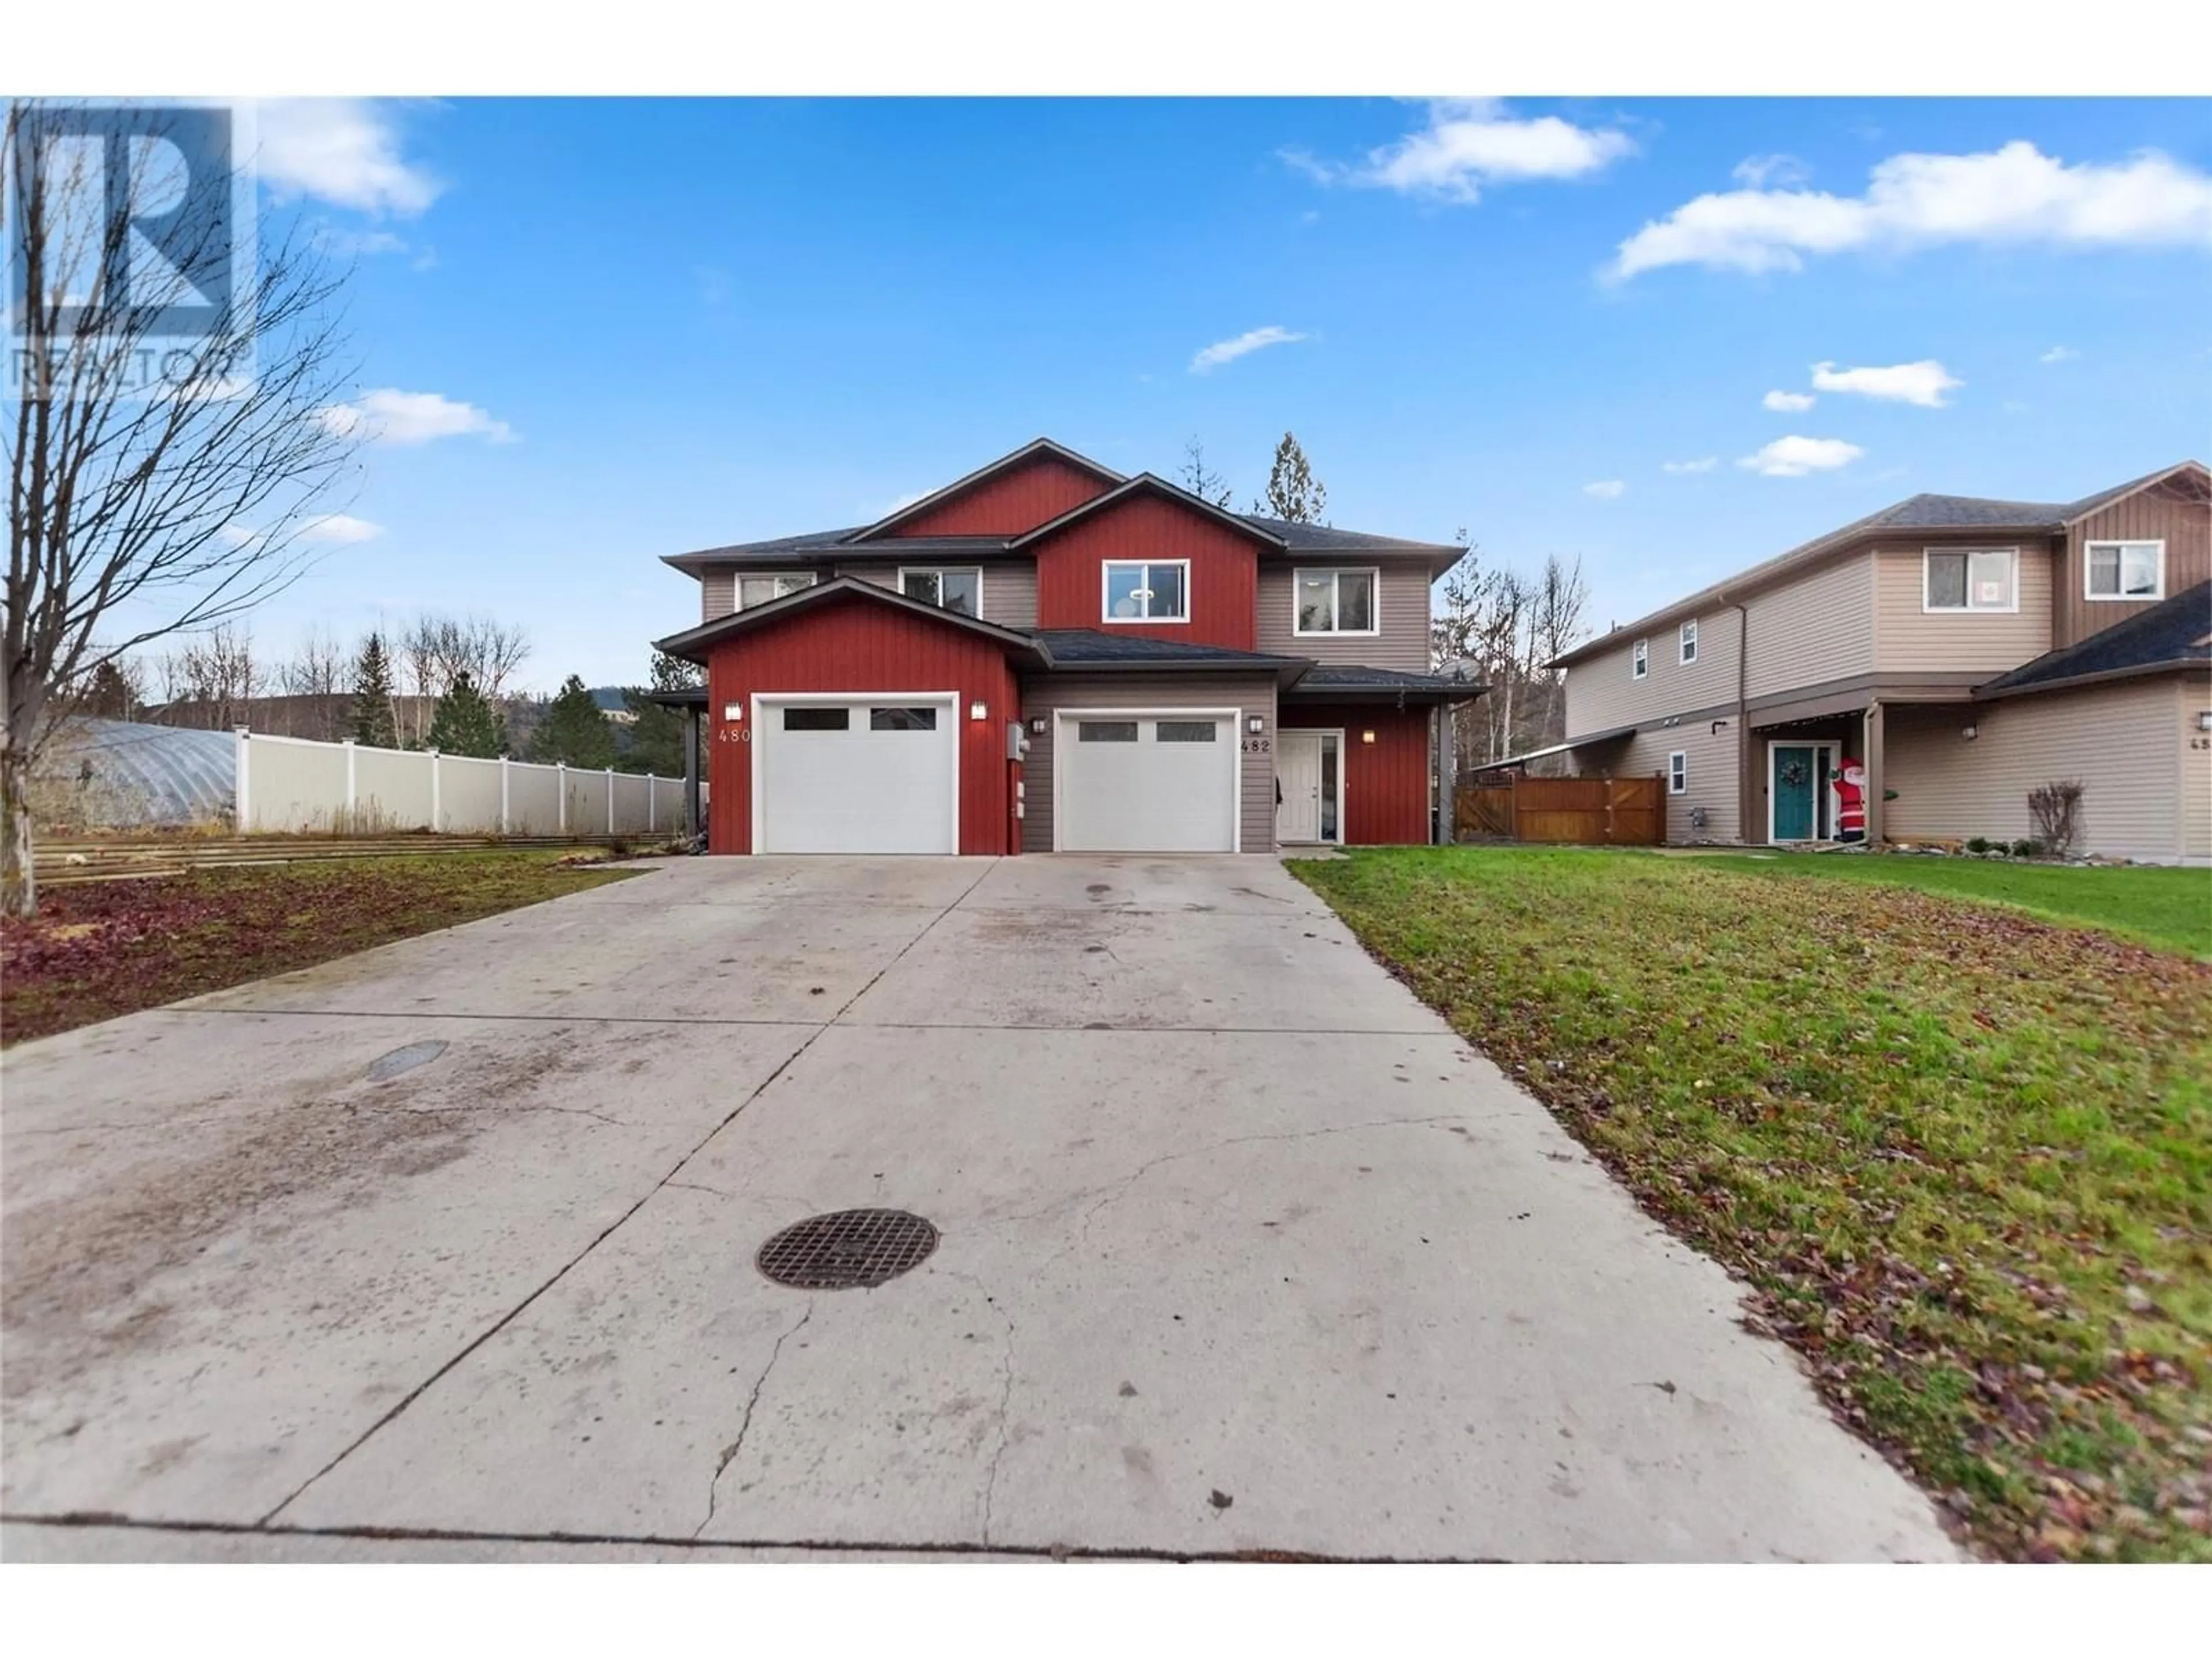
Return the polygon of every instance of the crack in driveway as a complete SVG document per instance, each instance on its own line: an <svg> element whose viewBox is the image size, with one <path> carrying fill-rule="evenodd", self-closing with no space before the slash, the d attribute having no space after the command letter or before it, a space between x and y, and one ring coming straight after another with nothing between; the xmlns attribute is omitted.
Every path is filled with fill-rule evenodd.
<svg viewBox="0 0 2212 1659"><path fill-rule="evenodd" d="M752 1386L735 1439L722 1449L709 1484L708 1512L691 1536L696 1540L716 1517L720 1483L724 1474L742 1450L765 1384L776 1364L785 1344L811 1321L815 1305L811 1298L799 1320L777 1337L767 1362Z"/></svg>

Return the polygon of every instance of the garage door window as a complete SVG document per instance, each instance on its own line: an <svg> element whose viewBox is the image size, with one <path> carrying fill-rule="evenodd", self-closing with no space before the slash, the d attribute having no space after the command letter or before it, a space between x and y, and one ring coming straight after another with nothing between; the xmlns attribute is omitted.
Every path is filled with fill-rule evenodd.
<svg viewBox="0 0 2212 1659"><path fill-rule="evenodd" d="M1138 724L1133 721L1079 721L1078 732L1079 743L1136 743L1138 736Z"/></svg>
<svg viewBox="0 0 2212 1659"><path fill-rule="evenodd" d="M1162 720L1158 723L1157 740L1163 743L1211 743L1217 740L1218 726L1214 721L1184 721Z"/></svg>
<svg viewBox="0 0 2212 1659"><path fill-rule="evenodd" d="M788 732L842 732L849 729L850 709L843 707L811 708L806 707L787 707L783 711L783 729Z"/></svg>
<svg viewBox="0 0 2212 1659"><path fill-rule="evenodd" d="M878 707L870 710L870 729L881 732L906 731L935 731L938 710L933 707Z"/></svg>

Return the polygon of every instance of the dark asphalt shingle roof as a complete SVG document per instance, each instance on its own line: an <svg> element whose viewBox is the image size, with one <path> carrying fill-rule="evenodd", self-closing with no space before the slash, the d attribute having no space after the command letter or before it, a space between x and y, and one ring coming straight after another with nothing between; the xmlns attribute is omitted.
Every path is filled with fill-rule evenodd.
<svg viewBox="0 0 2212 1659"><path fill-rule="evenodd" d="M1447 675L1358 665L1317 665L1301 678L1297 687L1302 690L1324 689L1354 689L1465 690L1476 689L1474 682L1455 679Z"/></svg>
<svg viewBox="0 0 2212 1659"><path fill-rule="evenodd" d="M1440 544L1345 530L1327 525L1293 522L1247 513L1237 516L1285 542L1292 553L1313 551L1422 551L1457 556L1467 550L1457 544Z"/></svg>
<svg viewBox="0 0 2212 1659"><path fill-rule="evenodd" d="M2179 666L2212 665L2212 582L2206 581L2073 644L2051 651L1978 688L1975 695L1985 697L2043 689L2089 677L2112 677Z"/></svg>
<svg viewBox="0 0 2212 1659"><path fill-rule="evenodd" d="M1177 664L1246 664L1257 670L1273 670L1304 659L1088 629L1025 629L1043 644L1057 666L1109 663L1145 663L1170 666Z"/></svg>

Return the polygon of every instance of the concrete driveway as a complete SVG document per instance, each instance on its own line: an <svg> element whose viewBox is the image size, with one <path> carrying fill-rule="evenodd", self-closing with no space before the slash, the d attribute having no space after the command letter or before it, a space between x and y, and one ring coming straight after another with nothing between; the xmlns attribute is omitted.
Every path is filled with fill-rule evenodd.
<svg viewBox="0 0 2212 1659"><path fill-rule="evenodd" d="M1325 907L1267 858L687 860L616 885L17 1049L5 1061L5 1552L12 1558L200 1558L1285 1552L1364 1559L1944 1559L1955 1553L1923 1498L1827 1417L1784 1350L1740 1329L1733 1284L1648 1220L1554 1122L1367 958ZM754 1271L762 1240L812 1212L873 1204L911 1209L943 1230L932 1259L875 1291L792 1291Z"/></svg>

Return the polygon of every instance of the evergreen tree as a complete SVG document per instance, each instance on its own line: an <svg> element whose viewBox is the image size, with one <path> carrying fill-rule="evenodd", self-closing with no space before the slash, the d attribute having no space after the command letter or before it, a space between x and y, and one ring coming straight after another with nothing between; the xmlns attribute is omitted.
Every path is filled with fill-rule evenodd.
<svg viewBox="0 0 2212 1659"><path fill-rule="evenodd" d="M1313 476L1306 457L1293 434L1286 431L1274 455L1264 500L1255 502L1254 513L1294 523L1322 523L1327 499L1325 487Z"/></svg>
<svg viewBox="0 0 2212 1659"><path fill-rule="evenodd" d="M646 688L625 688L623 697L635 719L628 730L626 744L616 764L622 770L674 777L684 774L683 744L686 721L683 713L649 701ZM651 691L665 691L696 687L703 684L703 672L696 665L657 651L653 653Z"/></svg>
<svg viewBox="0 0 2212 1659"><path fill-rule="evenodd" d="M356 662L353 677L351 737L358 744L393 750L399 747L393 703L391 665L380 634L373 630L366 638Z"/></svg>
<svg viewBox="0 0 2212 1659"><path fill-rule="evenodd" d="M89 678L78 705L80 713L122 721L132 719L137 700L129 679L113 660L101 663Z"/></svg>
<svg viewBox="0 0 2212 1659"><path fill-rule="evenodd" d="M1201 441L1194 435L1185 441L1186 459L1179 476L1184 489L1219 508L1228 511L1231 498L1231 488L1226 479L1206 464Z"/></svg>
<svg viewBox="0 0 2212 1659"><path fill-rule="evenodd" d="M450 689L437 700L428 740L428 746L444 754L477 758L497 758L507 748L506 720L475 685L470 676L464 671L457 675Z"/></svg>
<svg viewBox="0 0 2212 1659"><path fill-rule="evenodd" d="M530 759L542 763L563 763L570 766L594 769L607 768L612 762L614 747L612 726L579 676L572 674L566 678L531 738Z"/></svg>

